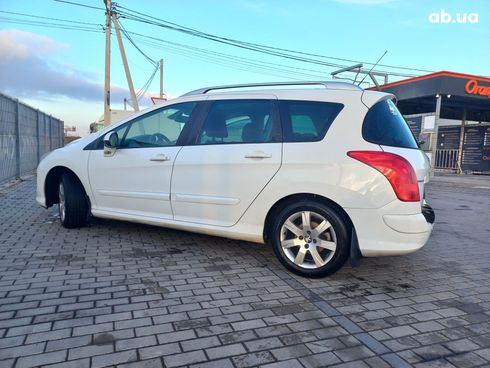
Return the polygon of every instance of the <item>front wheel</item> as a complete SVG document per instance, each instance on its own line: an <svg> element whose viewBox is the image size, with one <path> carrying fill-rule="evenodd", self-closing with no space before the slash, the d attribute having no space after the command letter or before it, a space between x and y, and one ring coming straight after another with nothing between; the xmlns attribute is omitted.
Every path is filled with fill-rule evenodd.
<svg viewBox="0 0 490 368"><path fill-rule="evenodd" d="M69 174L63 174L59 182L58 192L59 196L58 207L61 224L66 228L77 228L86 225L88 207L84 188L77 178Z"/></svg>
<svg viewBox="0 0 490 368"><path fill-rule="evenodd" d="M312 277L322 277L336 272L347 260L349 253L349 232L348 226L337 210L324 204L311 201L302 201L285 207L279 212L273 225L271 239L274 252L283 265L293 272L303 276Z"/></svg>

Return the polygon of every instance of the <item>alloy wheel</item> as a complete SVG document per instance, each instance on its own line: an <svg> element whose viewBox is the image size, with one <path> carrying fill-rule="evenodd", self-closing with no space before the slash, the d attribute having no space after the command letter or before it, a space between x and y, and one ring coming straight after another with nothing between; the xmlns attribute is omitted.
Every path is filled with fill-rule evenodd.
<svg viewBox="0 0 490 368"><path fill-rule="evenodd" d="M337 239L335 231L332 225L325 217L313 211L301 211L295 213L288 217L281 227L280 236L280 243L283 251L287 258L296 265L303 268L312 269L323 267L332 259L335 254L337 247Z"/></svg>

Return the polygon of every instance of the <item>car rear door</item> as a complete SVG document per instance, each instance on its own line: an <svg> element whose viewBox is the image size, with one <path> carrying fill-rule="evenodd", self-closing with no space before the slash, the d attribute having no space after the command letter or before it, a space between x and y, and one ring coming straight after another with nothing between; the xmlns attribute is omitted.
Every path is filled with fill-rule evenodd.
<svg viewBox="0 0 490 368"><path fill-rule="evenodd" d="M218 226L231 226L238 222L249 206L277 172L281 166L282 152L281 133L276 98L272 95L254 95L254 97L237 95L231 98L210 95L207 105L207 111L199 125L194 143L183 147L175 161L172 179L171 200L175 220Z"/></svg>

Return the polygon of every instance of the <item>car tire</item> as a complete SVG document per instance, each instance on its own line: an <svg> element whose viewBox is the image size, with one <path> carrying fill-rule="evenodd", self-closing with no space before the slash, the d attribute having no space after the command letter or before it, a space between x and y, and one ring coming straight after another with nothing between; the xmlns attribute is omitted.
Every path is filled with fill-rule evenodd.
<svg viewBox="0 0 490 368"><path fill-rule="evenodd" d="M336 209L326 204L307 200L290 204L279 210L272 225L271 234L271 241L274 252L282 264L291 271L297 274L308 277L322 277L332 274L342 267L348 258L349 254L350 232L350 225Z"/></svg>
<svg viewBox="0 0 490 368"><path fill-rule="evenodd" d="M78 228L86 225L88 208L86 196L84 189L81 183L74 175L65 173L60 178L58 191L59 197L58 205L60 220L61 224L66 228Z"/></svg>

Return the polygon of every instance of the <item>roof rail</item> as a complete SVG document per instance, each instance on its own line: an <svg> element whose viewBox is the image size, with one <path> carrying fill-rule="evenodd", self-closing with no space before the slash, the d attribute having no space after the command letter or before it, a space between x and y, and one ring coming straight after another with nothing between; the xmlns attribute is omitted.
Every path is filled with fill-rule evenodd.
<svg viewBox="0 0 490 368"><path fill-rule="evenodd" d="M344 82L330 81L299 81L297 82L278 82L241 84L231 85L212 86L194 90L184 94L183 96L187 96L203 94L207 93L214 90L229 89L234 89L252 87L263 87L286 86L297 86L316 85L323 86L328 89L342 89L361 90L363 89L353 84Z"/></svg>

